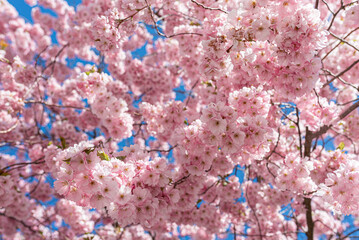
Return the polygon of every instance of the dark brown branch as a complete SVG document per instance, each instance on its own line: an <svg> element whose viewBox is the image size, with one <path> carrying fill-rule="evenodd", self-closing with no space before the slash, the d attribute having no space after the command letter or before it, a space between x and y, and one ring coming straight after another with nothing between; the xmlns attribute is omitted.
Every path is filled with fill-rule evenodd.
<svg viewBox="0 0 359 240"><path fill-rule="evenodd" d="M132 136L134 137L138 136L141 131L142 131L142 127L143 125L147 125L147 123L140 122L142 123L138 124L134 124L134 125L139 126L137 132Z"/></svg>
<svg viewBox="0 0 359 240"><path fill-rule="evenodd" d="M167 150L155 149L145 150L148 152L152 152L156 151L161 152L169 152L178 146L177 144L173 146Z"/></svg>
<svg viewBox="0 0 359 240"><path fill-rule="evenodd" d="M297 121L295 121L287 116L283 111L281 108L281 111L284 117L296 125L297 130L299 139L299 146L300 156L302 157L303 152L302 145L302 139L300 126L299 121L300 121L299 118L299 110L296 106L295 110L296 112Z"/></svg>
<svg viewBox="0 0 359 240"><path fill-rule="evenodd" d="M337 79L342 82L342 83L351 87L358 91L358 87L357 87L354 85L346 81L340 77L337 78ZM324 75L326 76L326 79L327 77L328 74L331 75L333 77L337 76L333 74L330 70L326 69L322 69L324 72L329 73ZM329 83L330 80L327 79L327 81L327 83ZM328 84L327 84L322 85L324 86L328 86Z"/></svg>
<svg viewBox="0 0 359 240"><path fill-rule="evenodd" d="M344 119L347 115L348 115L358 107L359 107L359 102L356 102L356 103L352 105L347 109L339 115L340 120Z"/></svg>
<svg viewBox="0 0 359 240"><path fill-rule="evenodd" d="M341 1L341 7L334 13L331 11L333 14L332 19L327 29L327 31L329 31L333 24L337 15L338 15L340 11L345 9L346 7L351 5L355 3L358 3L358 1L356 1L349 3L345 5L344 6L343 1Z"/></svg>
<svg viewBox="0 0 359 240"><path fill-rule="evenodd" d="M130 224L128 225L127 225L124 227L123 228L120 235L119 234L118 240L122 239L122 237L126 229L130 227L134 226L134 224ZM118 225L118 223L116 222L117 227Z"/></svg>
<svg viewBox="0 0 359 240"><path fill-rule="evenodd" d="M347 234L341 238L339 239L343 239L347 238L352 234L359 231L359 229L356 229L352 231Z"/></svg>
<svg viewBox="0 0 359 240"><path fill-rule="evenodd" d="M213 184L208 187L201 193L198 195L203 195L207 193L209 190L220 182L220 180L218 180L213 183Z"/></svg>
<svg viewBox="0 0 359 240"><path fill-rule="evenodd" d="M332 125L324 125L316 132L314 132L310 131L308 127L306 127L306 134L304 146L304 156L306 157L310 157L311 149L312 140L324 134L330 129Z"/></svg>
<svg viewBox="0 0 359 240"><path fill-rule="evenodd" d="M296 106L296 110L297 122L296 121L297 128L299 139L299 146L300 156L302 157L303 152L302 147L302 139L300 127L299 120L299 111L297 107Z"/></svg>
<svg viewBox="0 0 359 240"><path fill-rule="evenodd" d="M172 188L175 188L180 184L184 182L188 177L190 177L191 174L189 174L185 176L175 182L174 183L174 187Z"/></svg>
<svg viewBox="0 0 359 240"><path fill-rule="evenodd" d="M334 13L330 8L329 4L324 0L321 1L326 5L327 9L331 12L330 13L334 14Z"/></svg>
<svg viewBox="0 0 359 240"><path fill-rule="evenodd" d="M31 162L29 162L17 163L9 165L1 169L0 168L0 173L5 172L9 172L15 169L19 168L19 166L21 167L34 164L36 165L37 164L41 164L46 162L44 161L39 161L43 159L44 158L41 158L35 161ZM18 167L16 168L11 168L13 167ZM7 170L8 169L10 170Z"/></svg>
<svg viewBox="0 0 359 240"><path fill-rule="evenodd" d="M314 238L314 224L312 216L311 199L309 198L304 198L304 202L303 202L305 206L306 210L306 214L307 228L306 235L308 239L309 240L313 240Z"/></svg>
<svg viewBox="0 0 359 240"><path fill-rule="evenodd" d="M312 140L319 137L324 134L330 129L332 125L331 124L329 125L325 125L321 127L318 131L314 132L310 131L308 127L306 127L305 145L304 148L304 156L310 158ZM304 200L303 204L305 205L306 211L306 218L308 229L306 233L308 240L313 240L314 238L314 224L312 216L311 202L311 198L304 198ZM351 106L344 111L339 115L339 120L342 120L359 106L359 102L357 102Z"/></svg>
<svg viewBox="0 0 359 240"><path fill-rule="evenodd" d="M237 233L235 225L233 227L234 232L233 235L233 239L236 240L237 238Z"/></svg>
<svg viewBox="0 0 359 240"><path fill-rule="evenodd" d="M359 98L356 98L356 99L343 103L337 103L337 105L342 106L344 106L351 103L355 102L359 100Z"/></svg>
<svg viewBox="0 0 359 240"><path fill-rule="evenodd" d="M150 235L152 240L155 240L156 238L156 233L151 233L149 230L148 233Z"/></svg>

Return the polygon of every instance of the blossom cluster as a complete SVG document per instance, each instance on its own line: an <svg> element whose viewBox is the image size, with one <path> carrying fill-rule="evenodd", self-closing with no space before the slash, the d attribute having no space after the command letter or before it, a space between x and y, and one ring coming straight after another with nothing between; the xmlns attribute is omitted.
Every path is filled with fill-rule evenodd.
<svg viewBox="0 0 359 240"><path fill-rule="evenodd" d="M104 131L109 133L114 138L119 140L130 137L133 123L133 119L130 114L127 113L128 108L127 103L124 99L116 97L110 89L116 90L111 87L116 86L111 77L103 73L92 72L80 74L76 80L78 89L82 96L88 100L88 102L91 106L91 112L95 114L101 121L101 123L104 127Z"/></svg>

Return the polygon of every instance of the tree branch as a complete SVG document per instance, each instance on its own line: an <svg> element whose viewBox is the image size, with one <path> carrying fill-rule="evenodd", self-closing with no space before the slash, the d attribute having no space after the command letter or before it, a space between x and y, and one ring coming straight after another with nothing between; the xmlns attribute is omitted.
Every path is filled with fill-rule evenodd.
<svg viewBox="0 0 359 240"><path fill-rule="evenodd" d="M333 82L333 81L341 76L347 72L352 68L358 63L359 63L359 59L358 59L351 64L351 65L341 72L333 77L333 78L324 84L323 87L327 86L328 85Z"/></svg>
<svg viewBox="0 0 359 240"><path fill-rule="evenodd" d="M158 27L157 22L154 17L153 11L147 0L145 0L146 4L152 20L154 24L155 29L158 35L159 35L166 38L171 38L176 36L185 35L197 35L202 36L202 34L194 32L189 33L185 32L183 33L179 33L167 36L166 34L160 32Z"/></svg>
<svg viewBox="0 0 359 240"><path fill-rule="evenodd" d="M306 209L306 213L307 229L306 235L308 239L309 240L313 240L314 238L314 224L312 216L311 199L309 198L304 198L304 204Z"/></svg>
<svg viewBox="0 0 359 240"><path fill-rule="evenodd" d="M196 0L192 0L190 1L201 7L207 10L217 10L222 12L228 14L228 12L222 9L218 8L214 8L208 7L204 5L203 4L196 1Z"/></svg>
<svg viewBox="0 0 359 240"><path fill-rule="evenodd" d="M24 101L24 103L36 104L40 104L50 107L66 108L81 109L88 109L84 107L71 106L67 105L50 104L42 101L31 100L27 100L29 101Z"/></svg>

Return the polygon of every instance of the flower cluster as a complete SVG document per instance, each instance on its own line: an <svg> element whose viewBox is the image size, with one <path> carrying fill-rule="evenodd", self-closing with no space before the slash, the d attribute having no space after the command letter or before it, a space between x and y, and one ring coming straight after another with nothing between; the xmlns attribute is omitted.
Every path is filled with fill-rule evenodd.
<svg viewBox="0 0 359 240"><path fill-rule="evenodd" d="M99 16L91 23L92 36L96 46L99 51L110 51L115 48L119 48L120 40L121 40L121 36L120 32L118 28L120 24L120 18L119 13L117 9L113 9L113 10L105 12L105 15Z"/></svg>
<svg viewBox="0 0 359 240"><path fill-rule="evenodd" d="M183 103L179 101L170 102L164 106L155 106L148 103L141 103L140 108L143 116L146 121L147 125L147 129L150 134L158 138L163 141L169 141L173 133L173 130L180 126L185 121L184 114L186 109Z"/></svg>
<svg viewBox="0 0 359 240"><path fill-rule="evenodd" d="M278 177L276 178L276 182L278 187L283 190L290 189L295 192L309 194L315 191L317 187L311 178L310 173L313 169L313 164L307 159L303 159L297 156L293 155L287 155L284 161L285 167L283 166L278 173Z"/></svg>
<svg viewBox="0 0 359 240"><path fill-rule="evenodd" d="M130 137L133 123L133 119L129 113L127 113L128 107L127 102L121 98L119 98L111 91L116 91L114 87L116 86L113 79L107 74L90 71L89 73L82 73L76 78L78 90L83 97L88 99L88 102L91 106L91 110L101 121L101 123L104 127L104 131L108 133L112 137L119 140L125 138Z"/></svg>
<svg viewBox="0 0 359 240"><path fill-rule="evenodd" d="M359 165L358 161L352 158L341 164L339 168L332 173L328 173L324 184L319 184L319 191L315 194L322 197L324 201L328 202L335 212L336 211L345 214L358 214L358 201L359 195L353 187L357 185L359 180Z"/></svg>
<svg viewBox="0 0 359 240"><path fill-rule="evenodd" d="M76 234L80 234L92 232L94 228L94 223L91 219L91 214L87 211L81 207L77 206L74 202L64 199L62 199L56 203L56 209L60 216L62 217L66 224L68 224L71 226L71 230Z"/></svg>

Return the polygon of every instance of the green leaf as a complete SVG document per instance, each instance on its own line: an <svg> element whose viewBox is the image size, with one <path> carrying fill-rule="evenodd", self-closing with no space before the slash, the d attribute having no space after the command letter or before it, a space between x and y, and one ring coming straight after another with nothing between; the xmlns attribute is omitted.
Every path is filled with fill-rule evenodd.
<svg viewBox="0 0 359 240"><path fill-rule="evenodd" d="M0 176L7 176L11 174L8 173L0 170Z"/></svg>
<svg viewBox="0 0 359 240"><path fill-rule="evenodd" d="M342 142L340 142L339 147L338 145L337 149L343 150L345 146L346 145Z"/></svg>
<svg viewBox="0 0 359 240"><path fill-rule="evenodd" d="M191 21L190 24L190 26L200 26L201 24L197 22Z"/></svg>
<svg viewBox="0 0 359 240"><path fill-rule="evenodd" d="M101 160L111 161L110 160L109 156L104 152L102 151L97 151L97 156L101 158Z"/></svg>
<svg viewBox="0 0 359 240"><path fill-rule="evenodd" d="M93 240L94 238L94 236L87 236L83 239L86 240Z"/></svg>
<svg viewBox="0 0 359 240"><path fill-rule="evenodd" d="M295 125L291 125L289 128L293 129L297 127L293 126Z"/></svg>
<svg viewBox="0 0 359 240"><path fill-rule="evenodd" d="M85 152L87 154L89 154L95 150L95 148L89 148L82 151Z"/></svg>
<svg viewBox="0 0 359 240"><path fill-rule="evenodd" d="M126 159L127 156L119 156L117 157L116 158L122 161Z"/></svg>
<svg viewBox="0 0 359 240"><path fill-rule="evenodd" d="M94 68L92 68L92 69L84 73L87 75L88 76L92 73L96 72ZM100 40L99 39L99 41L100 41Z"/></svg>
<svg viewBox="0 0 359 240"><path fill-rule="evenodd" d="M67 158L69 159L63 160L63 161L68 164L70 164L70 162L71 158Z"/></svg>
<svg viewBox="0 0 359 240"><path fill-rule="evenodd" d="M61 147L62 149L66 149L67 147L66 140L62 137L60 135Z"/></svg>
<svg viewBox="0 0 359 240"><path fill-rule="evenodd" d="M207 81L203 81L202 84L207 85L207 87L212 87L213 86L211 82Z"/></svg>

